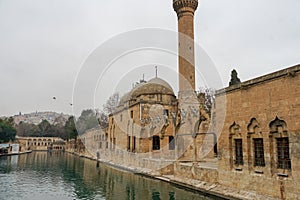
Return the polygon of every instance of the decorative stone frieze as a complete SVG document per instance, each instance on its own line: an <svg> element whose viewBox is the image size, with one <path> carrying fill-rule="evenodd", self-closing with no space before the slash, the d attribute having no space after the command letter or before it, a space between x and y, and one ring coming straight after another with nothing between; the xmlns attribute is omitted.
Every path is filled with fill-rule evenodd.
<svg viewBox="0 0 300 200"><path fill-rule="evenodd" d="M189 9L187 10L192 10L193 12L197 9L198 5L198 0L173 0L173 6L174 10L178 13L177 14L181 12L184 8L185 11L188 7Z"/></svg>

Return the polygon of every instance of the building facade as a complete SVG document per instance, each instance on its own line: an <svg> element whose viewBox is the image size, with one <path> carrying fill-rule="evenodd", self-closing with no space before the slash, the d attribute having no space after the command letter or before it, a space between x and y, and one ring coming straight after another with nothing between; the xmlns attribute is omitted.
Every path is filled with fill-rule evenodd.
<svg viewBox="0 0 300 200"><path fill-rule="evenodd" d="M16 137L16 138L22 149L22 151L33 150L42 151L53 150L53 146L57 147L54 149L59 150L64 150L64 142L61 138L57 137Z"/></svg>
<svg viewBox="0 0 300 200"><path fill-rule="evenodd" d="M109 126L103 129L99 128L88 130L80 139L93 157L105 161L128 168L139 168L163 175L172 175L183 179L196 180L211 184L215 187L223 186L272 198L285 199L299 199L300 193L297 187L300 183L300 142L300 65L295 66L244 82L240 81L237 77L230 82L230 86L217 91L215 102L212 113L207 113L204 107L204 96L195 92L194 43L194 13L198 5L198 0L173 0L173 6L178 16L179 66L179 92L177 97L169 84L160 78L153 78L147 82L143 81L122 97L116 111L109 116ZM234 71L233 78L238 74Z"/></svg>
<svg viewBox="0 0 300 200"><path fill-rule="evenodd" d="M250 80L218 91L216 98L216 107L215 111L216 119L216 125L220 127L221 133L218 141L219 153L218 169L219 175L219 183L237 188L250 190L284 199L298 199L300 195L296 185L300 184L300 161L299 157L300 147L300 83L300 64L283 70ZM225 110L225 119L222 124L223 116L223 110Z"/></svg>

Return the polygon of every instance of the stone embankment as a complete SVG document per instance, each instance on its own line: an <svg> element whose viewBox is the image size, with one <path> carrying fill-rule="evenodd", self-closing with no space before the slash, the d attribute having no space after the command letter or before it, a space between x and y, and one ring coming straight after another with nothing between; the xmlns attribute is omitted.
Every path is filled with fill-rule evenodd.
<svg viewBox="0 0 300 200"><path fill-rule="evenodd" d="M252 200L259 200L263 199L274 200L278 200L277 198L273 198L268 196L259 195L253 191L248 191L231 188L223 186L217 183L209 183L190 178L187 178L183 176L166 175L162 175L160 172L145 168L139 168L123 165L117 164L111 161L103 159L99 159L98 161L118 170L124 171L132 173L150 178L161 180L185 189L190 190L204 194L212 197L216 199L221 199ZM66 152L82 157L93 160L97 161L97 158L90 153L82 152L79 153L75 151L66 150Z"/></svg>

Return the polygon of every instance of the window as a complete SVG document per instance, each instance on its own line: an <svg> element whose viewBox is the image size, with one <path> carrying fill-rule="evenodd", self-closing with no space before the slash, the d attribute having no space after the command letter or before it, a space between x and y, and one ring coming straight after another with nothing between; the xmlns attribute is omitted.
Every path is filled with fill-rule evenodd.
<svg viewBox="0 0 300 200"><path fill-rule="evenodd" d="M163 115L168 117L169 115L169 110L168 109L164 109L163 111Z"/></svg>
<svg viewBox="0 0 300 200"><path fill-rule="evenodd" d="M242 139L235 139L235 164L239 165L243 165L243 150L242 143Z"/></svg>
<svg viewBox="0 0 300 200"><path fill-rule="evenodd" d="M241 134L241 130L240 125L235 122L233 122L229 129L229 162L231 170L234 166L234 165L238 165L243 164L243 155ZM217 151L217 145L215 148L216 148Z"/></svg>
<svg viewBox="0 0 300 200"><path fill-rule="evenodd" d="M283 137L285 138L276 138L277 142L277 168L284 169L291 169L291 162L289 154L289 141L287 137Z"/></svg>
<svg viewBox="0 0 300 200"><path fill-rule="evenodd" d="M175 148L175 141L173 136L169 136L169 150L174 150Z"/></svg>
<svg viewBox="0 0 300 200"><path fill-rule="evenodd" d="M130 148L131 144L130 146L131 141L129 140L131 140L131 136L128 136L127 145L127 149L130 150Z"/></svg>
<svg viewBox="0 0 300 200"><path fill-rule="evenodd" d="M131 111L131 115L130 115L132 119L133 117L133 111Z"/></svg>
<svg viewBox="0 0 300 200"><path fill-rule="evenodd" d="M153 136L153 140L152 149L155 150L159 150L160 148L160 141L159 136Z"/></svg>
<svg viewBox="0 0 300 200"><path fill-rule="evenodd" d="M261 138L255 138L257 139L253 139L254 147L254 166L265 166L264 152L264 148L263 139Z"/></svg>
<svg viewBox="0 0 300 200"><path fill-rule="evenodd" d="M120 118L121 123L122 121L123 115L121 113Z"/></svg>

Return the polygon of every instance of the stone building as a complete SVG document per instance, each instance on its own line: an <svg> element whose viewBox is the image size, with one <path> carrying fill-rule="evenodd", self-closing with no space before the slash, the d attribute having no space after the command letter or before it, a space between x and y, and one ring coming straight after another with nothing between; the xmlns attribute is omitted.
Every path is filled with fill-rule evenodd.
<svg viewBox="0 0 300 200"><path fill-rule="evenodd" d="M115 162L131 164L137 167L142 166L156 166L157 160L162 160L161 166L167 165L175 160L175 132L177 108L178 102L171 86L167 82L157 77L147 81L142 81L129 92L122 97L116 110L109 117L109 126L103 130L99 128L88 130L81 138L87 149L95 155L99 151L102 157L108 157Z"/></svg>
<svg viewBox="0 0 300 200"><path fill-rule="evenodd" d="M87 131L81 138L95 158L97 152L101 159L128 168L140 168L155 171L160 175L171 175L179 180L196 180L211 184L214 188L223 187L232 188L271 198L290 199L299 199L300 193L297 187L300 183L300 144L300 115L300 65L295 66L244 82L240 82L234 69L230 86L217 91L215 104L211 115L205 111L203 97L195 92L194 44L193 17L198 4L198 0L173 0L173 6L178 16L179 74L179 92L177 97L169 84L160 78L153 78L147 82L143 81L122 97L116 111L109 116L109 126L103 129L99 128Z"/></svg>
<svg viewBox="0 0 300 200"><path fill-rule="evenodd" d="M50 150L57 151L64 151L65 149L66 142L62 140L55 140L57 141L53 142L52 148L50 148Z"/></svg>
<svg viewBox="0 0 300 200"><path fill-rule="evenodd" d="M130 92L125 95L121 100L117 109L109 118L108 136L109 142L115 148L125 149L131 152L143 153L160 151L163 147L168 146L168 150L174 150L174 141L173 141L175 134L174 125L172 116L176 115L177 109L177 100L172 88L167 82L159 78L154 78L147 82L142 82L138 85Z"/></svg>
<svg viewBox="0 0 300 200"><path fill-rule="evenodd" d="M297 185L300 183L300 159L299 155L300 149L300 84L300 65L298 65L244 82L236 84L218 91L216 98L216 106L215 110L216 124L220 128L221 132L218 142L219 152L218 170L219 176L219 183L231 187L256 191L258 193L265 194L284 199L298 199L300 195Z"/></svg>
<svg viewBox="0 0 300 200"><path fill-rule="evenodd" d="M61 138L57 137L16 137L16 138L22 149L22 151L30 150L45 151L53 149L53 144L61 144L57 146L61 147L65 145L60 145L63 143L56 143L59 142L63 142L63 140Z"/></svg>

